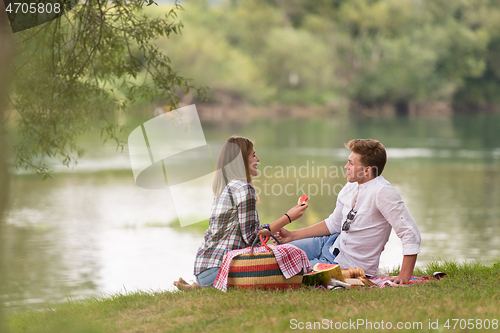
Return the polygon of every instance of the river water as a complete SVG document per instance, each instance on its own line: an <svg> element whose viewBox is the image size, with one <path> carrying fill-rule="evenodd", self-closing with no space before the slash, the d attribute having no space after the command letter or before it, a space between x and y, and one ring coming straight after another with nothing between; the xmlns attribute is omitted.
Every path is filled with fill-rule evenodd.
<svg viewBox="0 0 500 333"><path fill-rule="evenodd" d="M324 118L260 120L240 124L202 125L208 143L225 141L230 135L244 135L255 141L255 148L260 159L260 174L254 181L259 197L258 210L262 221L267 222L279 217L296 203L297 198L305 192L310 196L310 206L303 218L295 223L295 227L307 226L326 218L334 208L337 193L345 182L343 167L350 152L342 146L352 138L376 138L386 146L389 160L383 175L400 193L419 227L422 235L422 246L417 265L422 266L432 260L456 260L460 262L477 259L487 262L497 259L500 251L500 117L495 115L406 118L353 118L346 116L333 115ZM10 209L4 218L6 223L3 242L7 282L0 299L11 310L42 306L50 302L139 290L174 290L171 283L180 276L191 281L194 257L203 237L203 226L198 225L182 228L175 222L176 216L169 191L141 189L135 184L127 152L122 153L89 137L85 142L87 153L75 167L67 168L55 165L53 179L43 181L35 175L19 172L13 175ZM381 267L387 269L400 265L402 257L400 240L393 233L381 259Z"/></svg>

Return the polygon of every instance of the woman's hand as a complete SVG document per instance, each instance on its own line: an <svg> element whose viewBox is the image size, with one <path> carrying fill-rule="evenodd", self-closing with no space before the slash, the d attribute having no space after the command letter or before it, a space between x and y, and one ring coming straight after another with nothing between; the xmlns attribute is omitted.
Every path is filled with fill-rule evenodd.
<svg viewBox="0 0 500 333"><path fill-rule="evenodd" d="M302 216L304 212L307 208L308 206L307 202L303 205L299 205L295 206L288 211L287 213L290 217L291 220L294 221L298 219Z"/></svg>
<svg viewBox="0 0 500 333"><path fill-rule="evenodd" d="M270 237L271 233L269 230L265 229L262 229L258 232L257 236L262 236L264 240L265 239L269 237Z"/></svg>

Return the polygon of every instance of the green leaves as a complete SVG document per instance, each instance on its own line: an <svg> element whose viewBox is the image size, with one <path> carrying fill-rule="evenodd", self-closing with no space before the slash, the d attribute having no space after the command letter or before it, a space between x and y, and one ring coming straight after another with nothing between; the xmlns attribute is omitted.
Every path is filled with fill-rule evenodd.
<svg viewBox="0 0 500 333"><path fill-rule="evenodd" d="M11 107L16 113L19 139L13 147L16 158L16 167L30 168L45 176L49 170L44 163L46 158L60 159L67 167L85 153L76 143L77 137L94 127L100 127L103 140L112 139L116 141L117 147L123 149L124 142L118 137L122 129L114 120L115 113L124 111L138 98L152 102L160 98L174 108L178 105L179 99L177 92L194 90L202 92L204 88L196 88L173 69L168 58L157 47L154 42L158 36L167 36L181 32L182 23L174 21L182 8L177 1L164 17L154 18L143 13L141 9L155 2L139 0L121 1L85 0L64 16L46 24L15 35L18 43L18 56L15 66L16 75L11 85Z"/></svg>

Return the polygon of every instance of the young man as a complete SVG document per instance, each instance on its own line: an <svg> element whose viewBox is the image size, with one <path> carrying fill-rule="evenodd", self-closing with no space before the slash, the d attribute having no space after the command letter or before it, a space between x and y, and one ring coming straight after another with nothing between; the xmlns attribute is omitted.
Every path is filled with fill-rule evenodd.
<svg viewBox="0 0 500 333"><path fill-rule="evenodd" d="M291 232L282 228L279 235L283 243L290 242L305 251L312 265L319 262L339 264L343 268L352 267L363 268L367 276L374 276L377 271L381 254L393 228L403 244L403 260L399 276L391 277L392 281L399 284L407 284L413 272L417 257L420 250L421 237L417 226L398 193L381 175L386 163L387 157L384 146L378 140L368 139L355 139L345 145L351 152L346 165L348 182L339 193L335 209L327 219L312 226Z"/></svg>

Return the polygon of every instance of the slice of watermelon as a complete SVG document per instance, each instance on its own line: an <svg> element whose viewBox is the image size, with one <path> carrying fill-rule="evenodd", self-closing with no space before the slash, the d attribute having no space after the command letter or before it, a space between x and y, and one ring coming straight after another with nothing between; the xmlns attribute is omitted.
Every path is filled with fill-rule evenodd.
<svg viewBox="0 0 500 333"><path fill-rule="evenodd" d="M338 265L326 263L316 263L313 268L314 271L319 272L329 270L337 266L339 266Z"/></svg>
<svg viewBox="0 0 500 333"><path fill-rule="evenodd" d="M305 194L301 196L298 201L298 205L305 205L306 201L309 199L307 195Z"/></svg>
<svg viewBox="0 0 500 333"><path fill-rule="evenodd" d="M331 278L344 282L344 278L341 270L339 265L332 264L326 263L318 263L314 265L313 270L313 271L318 272L328 272Z"/></svg>
<svg viewBox="0 0 500 333"><path fill-rule="evenodd" d="M303 279L302 284L309 286L323 285L327 285L328 282L330 278L330 274L327 272L311 272L311 273L303 275Z"/></svg>
<svg viewBox="0 0 500 333"><path fill-rule="evenodd" d="M344 282L344 279L339 265L318 263L314 265L312 273L306 274L303 277L303 284L310 286L318 285L322 285L327 286L331 278Z"/></svg>

